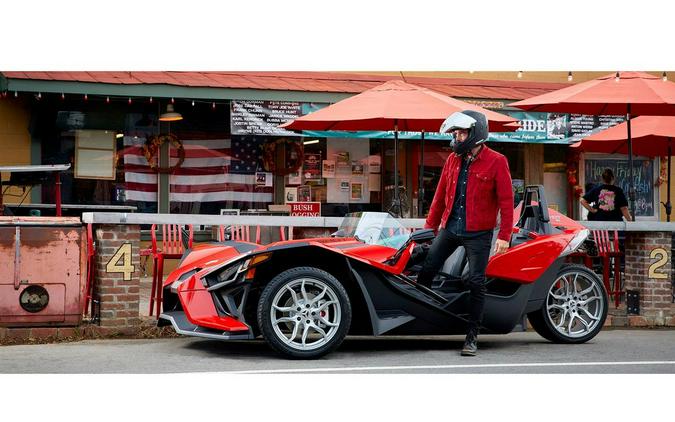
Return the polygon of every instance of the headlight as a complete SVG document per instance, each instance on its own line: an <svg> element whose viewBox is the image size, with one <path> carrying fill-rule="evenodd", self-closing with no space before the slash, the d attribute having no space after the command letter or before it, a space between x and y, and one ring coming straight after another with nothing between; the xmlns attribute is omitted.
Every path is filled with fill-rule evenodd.
<svg viewBox="0 0 675 422"><path fill-rule="evenodd" d="M583 229L576 234L569 243L560 254L561 257L568 255L573 252L577 250L582 243L586 240L590 233L589 229Z"/></svg>
<svg viewBox="0 0 675 422"><path fill-rule="evenodd" d="M211 277L205 277L202 281L209 291L215 290L234 282L239 278L242 273L249 274L254 271L254 267L267 260L271 257L271 253L264 253L262 254L255 255L243 261L241 260L231 263L219 272L215 278ZM248 276L245 278L253 278Z"/></svg>

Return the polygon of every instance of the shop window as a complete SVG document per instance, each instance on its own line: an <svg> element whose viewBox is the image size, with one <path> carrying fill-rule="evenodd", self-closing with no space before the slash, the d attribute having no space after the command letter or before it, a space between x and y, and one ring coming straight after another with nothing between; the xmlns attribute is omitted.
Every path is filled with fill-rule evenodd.
<svg viewBox="0 0 675 422"><path fill-rule="evenodd" d="M101 130L76 130L75 161L74 177L86 179L100 179L115 180L115 175L116 135L115 131Z"/></svg>

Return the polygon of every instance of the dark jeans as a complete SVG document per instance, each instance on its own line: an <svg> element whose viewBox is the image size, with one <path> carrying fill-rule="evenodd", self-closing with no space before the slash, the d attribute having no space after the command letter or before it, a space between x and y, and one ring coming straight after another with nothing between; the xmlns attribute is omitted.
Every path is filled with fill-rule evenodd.
<svg viewBox="0 0 675 422"><path fill-rule="evenodd" d="M446 229L441 229L434 240L425 260L417 280L424 285L430 286L432 280L447 259L455 250L459 246L464 246L467 254L469 265L469 279L465 282L470 291L469 318L469 328L478 328L482 320L486 289L485 285L486 281L485 271L489 258L493 234L492 231L473 237L466 237L458 236Z"/></svg>

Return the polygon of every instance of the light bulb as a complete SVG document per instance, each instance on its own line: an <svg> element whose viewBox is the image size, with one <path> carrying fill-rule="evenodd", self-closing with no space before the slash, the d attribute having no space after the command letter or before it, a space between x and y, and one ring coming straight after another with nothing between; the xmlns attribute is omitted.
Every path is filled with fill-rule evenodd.
<svg viewBox="0 0 675 422"><path fill-rule="evenodd" d="M64 100L65 98L65 97L64 93L61 93L61 99Z"/></svg>
<svg viewBox="0 0 675 422"><path fill-rule="evenodd" d="M517 75L517 78L521 79L523 76L523 72L521 71L519 71Z"/></svg>
<svg viewBox="0 0 675 422"><path fill-rule="evenodd" d="M216 108L216 104L214 101L212 104L212 109L215 110Z"/></svg>
<svg viewBox="0 0 675 422"><path fill-rule="evenodd" d="M37 95L37 99L40 100L42 97L41 93L39 92Z"/></svg>
<svg viewBox="0 0 675 422"><path fill-rule="evenodd" d="M195 104L195 102L196 101L192 100L191 104L194 108Z"/></svg>
<svg viewBox="0 0 675 422"><path fill-rule="evenodd" d="M568 82L571 82L573 80L573 76L571 70L569 73L568 71L568 75L567 78Z"/></svg>
<svg viewBox="0 0 675 422"><path fill-rule="evenodd" d="M88 95L86 94L84 94L84 100L87 101L88 99Z"/></svg>
<svg viewBox="0 0 675 422"><path fill-rule="evenodd" d="M150 97L149 99L149 103L152 104L153 102L153 97Z"/></svg>
<svg viewBox="0 0 675 422"><path fill-rule="evenodd" d="M106 99L106 103L109 104L110 102L109 96L107 96Z"/></svg>
<svg viewBox="0 0 675 422"><path fill-rule="evenodd" d="M16 90L14 93L14 97L17 98L18 96L18 94Z"/></svg>
<svg viewBox="0 0 675 422"><path fill-rule="evenodd" d="M132 104L132 100L129 96L128 100L128 104L131 105Z"/></svg>
<svg viewBox="0 0 675 422"><path fill-rule="evenodd" d="M172 96L171 101L171 103L174 104L175 102L174 98Z"/></svg>

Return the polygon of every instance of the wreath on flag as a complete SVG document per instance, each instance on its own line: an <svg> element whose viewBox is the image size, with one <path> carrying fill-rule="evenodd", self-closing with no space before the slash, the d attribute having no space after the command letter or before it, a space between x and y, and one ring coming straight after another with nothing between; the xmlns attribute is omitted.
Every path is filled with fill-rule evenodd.
<svg viewBox="0 0 675 422"><path fill-rule="evenodd" d="M263 150L263 167L265 171L284 176L298 171L302 165L304 156L302 147L299 142L285 138L281 138L273 141L267 142L262 146ZM286 149L285 166L282 168L277 168L276 161L277 145L285 145Z"/></svg>
<svg viewBox="0 0 675 422"><path fill-rule="evenodd" d="M156 173L169 174L173 173L177 169L181 167L185 159L185 150L183 144L175 135L169 134L162 134L160 135L154 135L147 138L143 146L143 154L148 162L151 169ZM155 158L157 156L162 144L168 142L178 151L178 160L175 165L168 167L159 167L158 162Z"/></svg>

